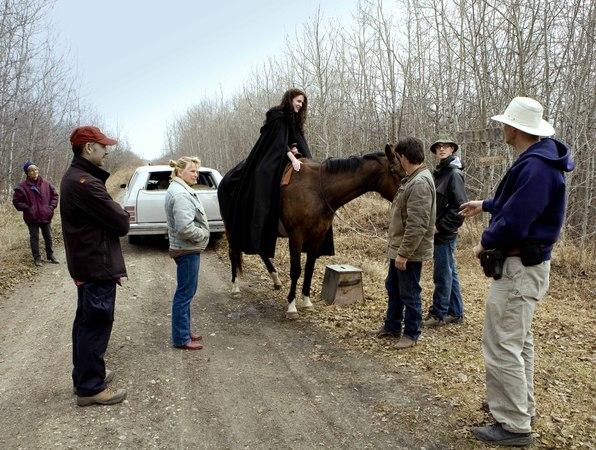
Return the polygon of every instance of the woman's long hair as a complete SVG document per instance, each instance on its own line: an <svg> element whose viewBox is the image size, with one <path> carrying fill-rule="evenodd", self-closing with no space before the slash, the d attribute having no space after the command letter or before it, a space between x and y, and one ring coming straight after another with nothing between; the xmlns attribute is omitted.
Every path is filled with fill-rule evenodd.
<svg viewBox="0 0 596 450"><path fill-rule="evenodd" d="M308 101L305 92L301 90L296 88L292 88L285 92L280 103L279 108L284 111L284 112L288 118L294 117L299 130L301 134L304 134L304 126L306 119L307 111L307 107ZM302 107L298 113L294 112L292 104L292 100L301 94L304 98L304 101Z"/></svg>

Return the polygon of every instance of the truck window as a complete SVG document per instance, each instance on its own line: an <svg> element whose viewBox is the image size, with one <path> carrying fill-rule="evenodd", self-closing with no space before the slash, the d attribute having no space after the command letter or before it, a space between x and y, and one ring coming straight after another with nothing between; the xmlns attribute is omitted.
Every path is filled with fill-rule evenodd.
<svg viewBox="0 0 596 450"><path fill-rule="evenodd" d="M150 172L145 189L148 190L167 190L169 186L170 181L170 177L171 171L161 171L159 172Z"/></svg>
<svg viewBox="0 0 596 450"><path fill-rule="evenodd" d="M211 172L200 172L199 177L197 181L197 185L193 186L194 189L199 190L215 190L217 189L216 185L215 180Z"/></svg>
<svg viewBox="0 0 596 450"><path fill-rule="evenodd" d="M127 190L129 190L133 187L137 180L138 176L139 176L137 171L135 171L128 182L127 186Z"/></svg>

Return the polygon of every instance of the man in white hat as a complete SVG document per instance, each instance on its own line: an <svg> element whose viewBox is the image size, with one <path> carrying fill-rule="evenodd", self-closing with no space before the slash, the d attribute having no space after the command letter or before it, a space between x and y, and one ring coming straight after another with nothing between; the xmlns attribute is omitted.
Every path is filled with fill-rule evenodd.
<svg viewBox="0 0 596 450"><path fill-rule="evenodd" d="M503 114L491 118L503 124L504 140L520 155L502 179L492 199L468 202L462 205L461 214L467 218L484 211L491 214L489 225L484 231L480 243L474 247L475 255L486 257L485 250L497 249L496 257L490 259L492 265L501 268L494 271L492 284L487 298L482 345L486 370L486 394L490 411L497 423L489 426L475 427L472 431L476 438L494 445L519 446L532 444L531 425L536 412L533 391L533 369L534 357L532 323L535 307L548 291L551 250L559 235L563 223L565 207L565 172L573 171L574 165L566 145L554 139L539 137L553 135L555 131L551 125L542 118L543 108L537 101L524 97L515 97Z"/></svg>

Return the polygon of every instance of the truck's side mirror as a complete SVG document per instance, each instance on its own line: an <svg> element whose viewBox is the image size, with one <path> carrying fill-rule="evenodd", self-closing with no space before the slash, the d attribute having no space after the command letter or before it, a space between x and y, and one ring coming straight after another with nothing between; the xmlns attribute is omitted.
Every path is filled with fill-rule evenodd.
<svg viewBox="0 0 596 450"><path fill-rule="evenodd" d="M122 183L121 185L120 183L120 188L122 189L126 188L127 184L126 183Z"/></svg>

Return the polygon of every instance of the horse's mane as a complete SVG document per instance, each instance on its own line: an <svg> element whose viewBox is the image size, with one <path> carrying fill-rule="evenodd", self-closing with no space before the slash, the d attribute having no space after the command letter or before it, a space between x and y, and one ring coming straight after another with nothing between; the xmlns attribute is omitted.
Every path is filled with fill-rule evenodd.
<svg viewBox="0 0 596 450"><path fill-rule="evenodd" d="M381 158L386 155L382 152L376 152L360 156L351 156L347 158L338 158L332 157L325 160L322 163L328 173L354 172L361 167L364 162L368 160L373 160L382 164Z"/></svg>

